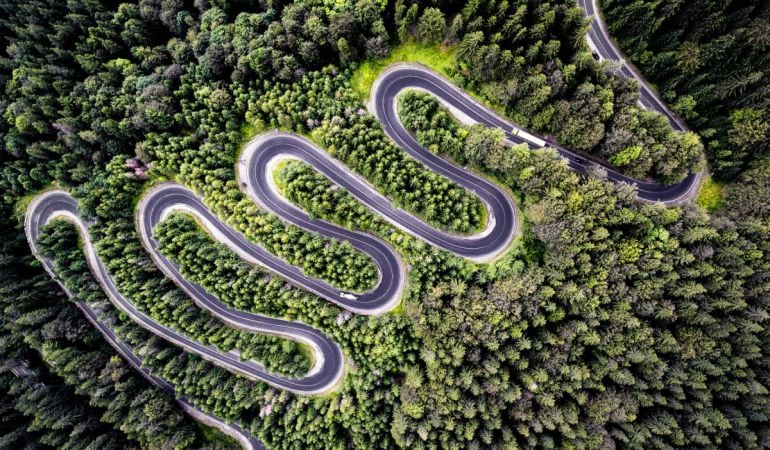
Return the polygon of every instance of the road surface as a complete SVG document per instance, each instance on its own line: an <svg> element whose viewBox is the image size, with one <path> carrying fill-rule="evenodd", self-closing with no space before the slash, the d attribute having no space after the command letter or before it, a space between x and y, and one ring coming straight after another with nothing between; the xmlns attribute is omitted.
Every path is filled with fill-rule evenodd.
<svg viewBox="0 0 770 450"><path fill-rule="evenodd" d="M230 326L249 331L272 334L304 343L314 351L313 366L303 377L293 378L269 373L257 362L241 360L240 355L196 342L185 335L161 324L137 308L121 294L98 255L89 235L87 224L80 218L77 202L69 193L59 190L47 191L34 198L27 210L25 227L31 248L54 278L51 261L37 253L36 244L41 228L53 219L63 218L73 223L81 235L89 267L113 304L140 326L173 344L198 355L236 374L302 395L324 394L338 386L344 374L344 359L339 346L317 330L304 324L273 318L229 308L200 286L183 279L178 266L160 253L153 233L154 227L174 211L194 215L216 240L223 243L247 261L261 265L289 281L342 307L361 314L383 314L399 304L407 275L399 257L391 247L377 237L345 229L324 221L312 218L285 199L271 181L274 162L287 158L300 159L310 164L402 229L459 255L480 260L491 258L503 251L512 240L516 230L516 217L511 198L497 187L452 165L454 178L461 178L462 185L479 193L489 212L487 228L476 236L456 236L437 230L393 205L366 182L330 158L327 153L304 139L283 133L269 133L254 140L247 146L239 173L243 188L264 208L274 212L284 220L331 238L345 240L371 257L378 269L378 283L372 290L362 293L345 293L323 281L311 277L248 240L215 217L192 191L175 183L162 183L149 190L141 199L137 208L137 228L142 243L160 269L191 297L197 305ZM170 390L170 385L141 368L141 362L96 316L88 305L78 301L78 306L119 352L156 384ZM226 426L209 416L209 421L220 425L231 434L243 437L237 427ZM187 410L193 408L182 399Z"/></svg>
<svg viewBox="0 0 770 450"><path fill-rule="evenodd" d="M27 212L26 228L31 244L36 241L41 228L55 218L65 218L77 226L82 238L87 261L90 268L113 304L143 328L170 342L202 357L234 373L255 381L263 381L278 388L305 395L322 394L334 388L344 375L343 357L338 345L321 332L301 323L266 317L229 308L199 286L189 282L178 274L178 268L158 253L152 253L153 257L167 275L193 298L194 302L228 324L249 331L262 332L292 339L309 346L314 352L313 368L302 378L292 378L267 372L262 365L248 360L244 362L236 352L223 352L214 346L204 345L175 330L169 329L135 307L133 303L122 295L97 254L94 246L91 242L87 227L80 218L76 200L65 191L55 190L46 192L35 198ZM162 189L151 191L149 205L162 196L152 196L153 192L166 192ZM153 208L148 208L147 212L156 212ZM175 187L169 184L160 186ZM139 236L144 240L144 233Z"/></svg>

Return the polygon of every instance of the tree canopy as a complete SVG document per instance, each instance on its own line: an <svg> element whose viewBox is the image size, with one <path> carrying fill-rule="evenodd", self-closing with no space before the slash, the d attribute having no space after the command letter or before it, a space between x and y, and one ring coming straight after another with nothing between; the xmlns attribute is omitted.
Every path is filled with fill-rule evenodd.
<svg viewBox="0 0 770 450"><path fill-rule="evenodd" d="M5 234L0 246L0 448L219 448L233 445L185 416L172 395L143 379L90 325L77 304L87 304L152 373L202 411L237 424L272 448L392 448L439 449L549 447L600 448L759 448L770 446L770 332L770 202L766 81L768 10L764 2L657 2L614 0L603 2L608 23L621 46L695 132L673 132L661 115L638 108L638 86L594 59L583 39L588 26L574 0L327 1L24 0L0 2L0 224ZM271 174L284 197L315 217L377 236L397 249L408 271L408 283L400 307L383 316L356 316L245 261L217 242L190 215L172 214L155 229L161 251L190 279L232 308L306 323L338 342L345 356L345 381L329 396L303 397L237 376L148 332L113 307L89 271L74 228L63 220L49 223L39 241L41 252L52 259L57 279L75 296L70 302L30 252L23 231L23 212L32 195L54 185L76 196L98 254L123 295L159 323L224 351L235 350L276 373L299 377L312 365L310 354L296 342L230 327L201 309L159 271L137 237L135 211L138 198L153 184L171 179L192 189L223 222L307 274L345 289L368 289L378 280L373 262L346 242L314 235L261 209L241 190L235 172L244 143L257 133L276 128L304 135L403 209L445 232L474 234L489 220L478 197L410 158L384 132L350 83L361 71L382 66L406 47L440 59L445 76L517 123L637 177L676 183L695 164L704 142L713 173L726 180L724 209L710 214L693 205L665 206L637 202L632 187L608 183L599 167L580 177L552 150L507 145L501 130L463 125L431 95L408 91L397 99L400 121L422 146L497 183L514 197L523 224L511 248L492 264L477 264L433 247L393 226L304 162L288 161Z"/></svg>

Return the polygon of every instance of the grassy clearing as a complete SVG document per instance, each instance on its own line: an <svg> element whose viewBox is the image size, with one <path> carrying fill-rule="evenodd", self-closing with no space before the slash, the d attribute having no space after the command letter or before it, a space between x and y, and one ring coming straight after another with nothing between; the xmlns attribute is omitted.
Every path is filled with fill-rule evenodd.
<svg viewBox="0 0 770 450"><path fill-rule="evenodd" d="M711 177L707 177L703 182L697 199L697 204L703 208L710 212L715 212L722 208L724 200L723 193L723 188L724 184L713 180Z"/></svg>
<svg viewBox="0 0 770 450"><path fill-rule="evenodd" d="M261 124L254 121L248 121L243 124L240 131L241 131L242 145L244 145L254 137L259 134L266 131L266 127Z"/></svg>
<svg viewBox="0 0 770 450"><path fill-rule="evenodd" d="M432 45L426 45L420 44L411 39L406 42L394 48L387 57L375 60L370 59L362 62L352 75L351 82L352 87L361 100L367 100L373 83L383 69L388 65L397 62L418 62L445 76L449 77L455 66L456 54L456 45L447 46L438 44Z"/></svg>

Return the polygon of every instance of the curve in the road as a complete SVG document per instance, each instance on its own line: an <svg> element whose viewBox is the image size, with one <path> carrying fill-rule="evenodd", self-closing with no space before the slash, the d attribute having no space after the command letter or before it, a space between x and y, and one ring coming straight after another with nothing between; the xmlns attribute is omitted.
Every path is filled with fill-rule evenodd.
<svg viewBox="0 0 770 450"><path fill-rule="evenodd" d="M382 124L387 134L411 155L445 176L463 185L467 172L460 172L461 176L457 176L456 166L431 153L425 151L400 122L396 103L398 95L409 89L415 89L427 92L433 95L455 115L491 127L501 129L505 134L506 140L514 144L525 144L534 149L545 147L552 147L566 160L570 169L582 173L586 172L589 166L583 157L567 148L550 144L543 138L522 128L483 105L440 75L421 65L412 63L397 63L384 70L375 82L372 91L370 109ZM699 184L699 173L691 173L681 182L671 185L664 185L659 183L634 179L624 175L611 167L604 165L608 181L633 185L639 199L646 201L673 204L683 201Z"/></svg>
<svg viewBox="0 0 770 450"><path fill-rule="evenodd" d="M188 189L173 183L165 183L152 188L140 201L137 215L139 234L143 244L160 268L195 299L202 301L200 306L236 326L250 319L247 313L231 310L227 312L211 308L216 299L201 288L185 282L176 265L165 258L157 249L157 243L152 235L154 227L173 211L182 211L195 216L204 226L214 239L224 244L248 262L265 267L281 277L342 307L356 313L371 315L387 312L399 302L405 281L405 275L400 259L394 250L381 240L370 235L351 231L320 221L309 221L305 226L328 237L347 240L355 248L371 257L377 268L380 276L376 285L372 290L355 295L342 291L326 282L306 275L299 269L247 239L244 235L234 230L211 213L198 196Z"/></svg>
<svg viewBox="0 0 770 450"><path fill-rule="evenodd" d="M36 242L40 229L53 218L65 217L76 225L82 237L85 254L90 268L113 304L140 326L173 344L198 355L234 373L256 381L263 381L276 387L297 393L307 395L324 393L336 386L344 374L343 356L339 346L322 333L304 324L266 317L255 314L230 309L200 287L187 281L178 274L178 268L160 254L153 255L166 273L202 307L225 322L244 330L274 334L304 343L314 350L314 365L305 377L293 378L267 372L262 365L251 361L243 361L237 352L223 352L215 347L202 344L166 327L135 307L133 303L121 294L98 255L89 235L87 225L80 219L77 203L74 198L64 191L48 191L35 198L28 209L26 224L30 243Z"/></svg>
<svg viewBox="0 0 770 450"><path fill-rule="evenodd" d="M263 208L271 211L280 217L303 228L329 237L347 240L356 246L361 239L368 235L349 231L321 220L313 219L306 213L286 200L272 183L271 167L275 161L284 158L300 159L346 190L362 203L402 230L435 246L469 259L479 262L489 261L503 252L509 245L515 236L518 225L516 212L511 197L504 191L488 181L450 163L422 147L407 149L408 153L425 164L429 169L454 181L480 198L487 210L488 219L485 230L475 235L457 235L438 230L410 213L397 207L368 183L310 141L295 135L279 132L272 132L258 137L248 144L241 158L238 175L248 192ZM376 255L363 248L370 256ZM384 267L374 258L379 267ZM362 301L363 295L355 303Z"/></svg>
<svg viewBox="0 0 770 450"><path fill-rule="evenodd" d="M321 394L337 385L344 373L343 355L339 347L322 333L306 325L229 308L200 286L188 281L181 275L179 267L159 252L152 230L172 211L183 211L195 216L214 237L249 262L262 265L291 282L353 312L364 314L381 314L393 308L399 301L406 280L405 270L396 252L380 239L368 234L352 231L311 217L284 199L272 182L271 164L279 158L293 157L305 161L348 190L360 200L401 228L438 246L469 258L482 259L493 257L506 247L515 234L516 216L510 197L498 188L453 166L451 174L465 187L471 189L484 200L490 213L487 230L476 236L454 236L435 229L394 206L366 182L352 174L309 141L282 132L261 136L247 146L244 156L246 163L239 167L239 176L253 198L264 208L297 225L330 238L345 240L370 257L378 268L379 281L371 291L355 294L344 292L323 281L311 277L250 241L215 217L192 191L173 183L163 183L149 190L139 202L137 213L138 234L143 244L159 268L192 298L197 305L230 326L253 332L269 333L301 342L312 349L315 357L312 369L304 377L292 378L271 373L253 361L243 361L237 353L227 352L193 341L183 334L165 327L138 309L120 293L90 241L87 228L80 218L76 201L65 191L50 191L38 196L29 208L27 225L32 243L36 240L39 229L53 217L65 216L75 223L83 236L85 250L90 267L113 303L141 326L166 340L247 378L266 382L276 387L304 395Z"/></svg>
<svg viewBox="0 0 770 450"><path fill-rule="evenodd" d="M593 53L601 60L609 60L618 65L617 74L623 77L635 79L640 87L640 95L638 103L642 108L658 112L666 118L673 129L679 131L690 131L685 122L674 113L659 97L656 91L634 66L628 63L623 54L615 45L613 40L607 29L599 10L598 0L576 0L583 11L584 16L590 20L589 29L585 39ZM696 193L703 175L703 171L691 172L680 184L679 195L672 200L664 203L675 203L689 198ZM652 200L655 196L649 196L647 200Z"/></svg>
<svg viewBox="0 0 770 450"><path fill-rule="evenodd" d="M454 236L432 228L424 222L395 207L365 181L346 170L315 145L298 137L281 133L269 133L251 142L243 155L247 163L239 167L239 176L253 198L264 208L297 225L330 238L345 240L372 258L379 271L379 281L372 290L356 295L340 291L326 282L307 276L300 270L248 240L215 217L192 191L174 183L163 183L149 190L139 202L137 213L138 234L143 244L159 268L192 298L197 305L230 326L254 332L268 333L302 342L314 351L314 365L304 377L293 378L270 373L254 361L243 361L237 352L222 352L214 347L201 344L174 330L169 329L138 309L121 294L91 243L87 225L80 218L76 200L63 190L48 191L35 198L28 208L25 225L33 252L41 227L57 217L64 217L76 225L83 239L86 258L90 268L113 304L143 328L234 373L300 394L311 395L327 392L338 384L344 373L344 360L339 346L317 330L300 323L277 319L229 308L200 286L188 281L181 275L179 267L159 252L152 230L171 212L181 211L195 216L216 240L223 243L247 261L262 265L291 282L349 310L363 314L380 314L393 308L399 302L405 281L405 270L396 252L379 238L363 233L351 231L311 217L282 197L271 181L273 163L282 158L298 158L310 164L399 227L436 245L466 257L478 259L491 258L503 250L515 235L516 217L510 197L489 183L474 176L461 180L463 185L478 193L486 203L490 219L486 230L475 236ZM95 323L100 329L130 361L139 362L128 350L121 347L110 330ZM91 318L87 305L82 305L87 316ZM157 384L167 387L162 380L154 380ZM464 172L454 166L455 172Z"/></svg>
<svg viewBox="0 0 770 450"><path fill-rule="evenodd" d="M41 226L56 218L62 218L71 222L78 230L84 241L88 265L101 284L102 280L97 276L102 272L93 266L93 250L85 224L77 217L77 205L70 195L62 191L54 191L37 196L29 205L25 219L25 233L32 252L52 278L56 281L68 297L75 299L75 295L55 276L53 260L38 253L37 241ZM198 409L184 397L179 398L174 389L167 381L154 375L150 371L125 343L121 342L109 326L100 319L96 311L87 303L76 300L75 304L83 313L86 318L103 336L112 347L148 381L174 396L184 411L196 420L218 429L235 439L245 450L261 450L265 448L261 441L248 433L237 424L225 422Z"/></svg>

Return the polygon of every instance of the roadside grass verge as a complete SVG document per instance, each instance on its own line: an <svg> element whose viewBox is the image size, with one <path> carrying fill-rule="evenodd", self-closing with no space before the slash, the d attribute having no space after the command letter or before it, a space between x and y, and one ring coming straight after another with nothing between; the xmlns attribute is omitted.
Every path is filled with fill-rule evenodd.
<svg viewBox="0 0 770 450"><path fill-rule="evenodd" d="M362 62L354 72L351 78L351 86L358 97L364 101L368 99L372 85L383 69L390 64L397 62L418 62L451 79L451 74L455 67L457 45L441 45L440 44L428 45L419 44L412 39L409 40L393 48L387 57L379 59L368 59Z"/></svg>

